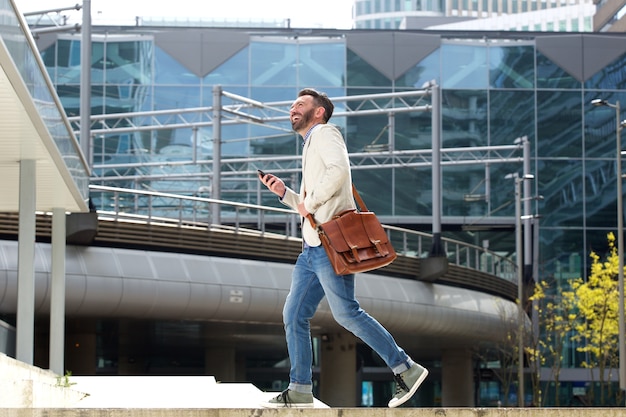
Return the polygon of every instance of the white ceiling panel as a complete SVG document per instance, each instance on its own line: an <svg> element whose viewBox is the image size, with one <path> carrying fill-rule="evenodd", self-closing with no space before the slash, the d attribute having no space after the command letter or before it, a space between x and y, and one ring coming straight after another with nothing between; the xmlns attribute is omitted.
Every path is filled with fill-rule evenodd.
<svg viewBox="0 0 626 417"><path fill-rule="evenodd" d="M87 205L67 167L63 158L39 113L31 96L4 43L0 42L0 193L0 212L19 212L20 161L25 160L36 160L36 201L35 206L38 211L51 211L55 208L62 208L70 212L81 212L88 211Z"/></svg>

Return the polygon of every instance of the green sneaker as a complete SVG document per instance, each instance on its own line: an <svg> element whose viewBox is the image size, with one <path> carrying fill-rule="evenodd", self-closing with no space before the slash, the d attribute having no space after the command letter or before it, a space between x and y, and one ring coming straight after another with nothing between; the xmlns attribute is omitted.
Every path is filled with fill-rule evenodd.
<svg viewBox="0 0 626 417"><path fill-rule="evenodd" d="M289 407L298 408L314 408L313 394L309 393L301 393L287 389L278 395L262 405L265 408L285 408Z"/></svg>
<svg viewBox="0 0 626 417"><path fill-rule="evenodd" d="M414 364L411 368L399 374L394 375L396 382L396 393L392 399L388 402L388 407L392 408L400 406L410 399L415 393L421 384L426 378L428 374L428 370L418 364Z"/></svg>

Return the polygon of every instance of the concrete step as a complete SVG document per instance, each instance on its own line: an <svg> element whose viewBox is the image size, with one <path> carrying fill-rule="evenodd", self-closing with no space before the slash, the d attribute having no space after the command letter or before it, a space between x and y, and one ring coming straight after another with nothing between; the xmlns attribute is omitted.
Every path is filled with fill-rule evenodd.
<svg viewBox="0 0 626 417"><path fill-rule="evenodd" d="M109 408L101 409L0 409L0 417L102 417L106 416L123 417L304 417L451 417L622 417L626 416L626 409L620 408L525 408L520 409L496 408L399 408L395 409L381 408L326 408L304 409L237 409L233 408L219 409L124 409Z"/></svg>
<svg viewBox="0 0 626 417"><path fill-rule="evenodd" d="M0 417L233 417L412 417L626 417L626 408L396 408L330 408L317 400L314 409L260 409L258 404L276 394L259 390L251 384L220 383L212 377L131 377L104 376L94 377L60 377L49 371L25 364L0 353Z"/></svg>
<svg viewBox="0 0 626 417"><path fill-rule="evenodd" d="M72 408L166 408L170 409L247 408L258 408L261 403L278 394L274 392L263 392L250 383L218 383L213 376L81 376L70 378L73 389L88 395L74 404ZM316 399L315 408L328 408L328 406Z"/></svg>

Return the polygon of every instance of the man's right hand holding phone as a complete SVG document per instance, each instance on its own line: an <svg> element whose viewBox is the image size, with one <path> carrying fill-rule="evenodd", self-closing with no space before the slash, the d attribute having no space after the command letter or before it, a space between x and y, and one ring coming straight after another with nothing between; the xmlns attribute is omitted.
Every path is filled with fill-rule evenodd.
<svg viewBox="0 0 626 417"><path fill-rule="evenodd" d="M261 181L267 188L275 194L282 198L284 197L286 191L286 187L283 181L279 178L272 174L268 174L262 171L263 170L258 170L258 174Z"/></svg>

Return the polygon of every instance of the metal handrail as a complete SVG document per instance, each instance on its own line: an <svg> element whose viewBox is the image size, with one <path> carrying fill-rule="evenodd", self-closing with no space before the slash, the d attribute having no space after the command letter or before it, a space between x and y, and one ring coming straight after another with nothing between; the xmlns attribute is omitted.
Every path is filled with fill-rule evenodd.
<svg viewBox="0 0 626 417"><path fill-rule="evenodd" d="M113 207L97 210L99 217L103 219L151 224L162 224L184 228L207 228L213 230L226 230L236 233L243 233L289 239L299 239L299 214L291 209L274 207L194 196L188 196L177 194L94 185L89 185L93 197L103 193L114 194L107 199L113 202ZM449 262L455 265L475 270L492 275L513 283L517 283L516 263L509 258L479 246L456 240L443 237L442 242ZM432 234L389 225L383 225L393 243L396 252L402 256L418 258L428 258L432 245ZM212 205L220 206L220 224L211 223Z"/></svg>

